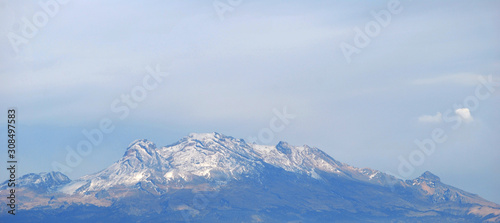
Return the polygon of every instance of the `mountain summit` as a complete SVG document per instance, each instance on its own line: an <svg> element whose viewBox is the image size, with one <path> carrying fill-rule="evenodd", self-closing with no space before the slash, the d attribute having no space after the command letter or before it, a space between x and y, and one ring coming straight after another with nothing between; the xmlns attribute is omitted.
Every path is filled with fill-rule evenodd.
<svg viewBox="0 0 500 223"><path fill-rule="evenodd" d="M82 222L95 221L110 221L133 222L141 221L198 222L286 222L290 221L321 222L339 221L344 222L371 221L376 222L399 221L411 222L430 221L466 222L475 221L500 221L500 206L475 195L442 183L439 177L427 171L416 179L404 181L379 171L367 168L357 168L338 161L317 148L306 146L295 146L280 141L276 146L258 145L217 133L192 133L169 146L157 147L153 142L143 139L132 142L120 159L102 171L71 180L61 173L29 174L20 178L21 186L18 190L20 206L26 216L35 216L60 222L69 221L63 216L77 216ZM0 196L8 195L5 183L0 186Z"/></svg>

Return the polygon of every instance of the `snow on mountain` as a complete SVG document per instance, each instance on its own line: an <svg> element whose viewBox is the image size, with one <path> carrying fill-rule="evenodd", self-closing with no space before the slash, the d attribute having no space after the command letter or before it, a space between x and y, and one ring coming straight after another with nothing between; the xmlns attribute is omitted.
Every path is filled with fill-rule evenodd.
<svg viewBox="0 0 500 223"><path fill-rule="evenodd" d="M191 134L172 145L160 148L159 152L166 162L168 162L171 168L164 175L166 179L173 180L182 178L184 180L191 180L192 176L196 176L208 178L218 178L222 177L239 178L243 175L252 175L259 174L259 170L263 168L263 164L250 147L243 140L225 136L218 133L212 133L208 134Z"/></svg>
<svg viewBox="0 0 500 223"><path fill-rule="evenodd" d="M67 184L71 181L67 176L59 172L43 172L38 174L32 173L24 175L18 179L17 179L16 183L16 187L25 188L31 189L40 192L46 192L56 190L59 186ZM0 185L0 190L5 190L7 187L7 181Z"/></svg>
<svg viewBox="0 0 500 223"><path fill-rule="evenodd" d="M188 182L198 179L218 180L235 179L263 174L265 164L271 165L284 170L301 174L305 174L317 179L321 179L321 172L332 173L336 175L379 184L384 184L382 176L391 177L380 172L366 168L362 169L353 167L335 160L319 149L306 146L292 146L282 141L275 146L248 144L243 139L237 139L217 133L192 133L172 145L157 148L155 144L147 140L137 140L130 144L122 158L107 168L97 173L85 176L62 188L65 193L96 191L116 186L135 186L139 184L146 183L157 191L163 190L160 185L165 185L171 183Z"/></svg>
<svg viewBox="0 0 500 223"><path fill-rule="evenodd" d="M488 205L486 201L477 195L469 193L454 187L442 183L439 177L435 175L428 171L426 171L420 176L412 180L407 180L406 183L412 186L418 190L422 195L427 196L435 203L441 203L450 201L457 202L467 203L472 202Z"/></svg>
<svg viewBox="0 0 500 223"><path fill-rule="evenodd" d="M285 142L280 142L275 146L266 146L254 144L249 144L264 162L291 172L302 173L321 180L320 171L334 174L341 177L352 178L362 181L384 185L391 183L401 183L401 181L390 175L374 170L367 168L357 168L338 161L334 159L324 152L317 148L310 147L306 145L302 146L292 146Z"/></svg>
<svg viewBox="0 0 500 223"><path fill-rule="evenodd" d="M78 190L82 192L89 191L96 191L109 188L118 185L123 185L127 186L134 185L139 182L155 176L157 172L165 171L169 164L164 162L158 154L157 149L155 144L146 140L136 140L130 144L122 158L107 168L97 173L84 176L61 189L66 193L73 193Z"/></svg>

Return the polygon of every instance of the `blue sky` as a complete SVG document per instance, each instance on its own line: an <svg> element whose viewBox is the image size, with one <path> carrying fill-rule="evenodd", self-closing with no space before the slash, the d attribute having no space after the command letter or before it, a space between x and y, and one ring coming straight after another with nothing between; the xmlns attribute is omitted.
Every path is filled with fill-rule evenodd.
<svg viewBox="0 0 500 223"><path fill-rule="evenodd" d="M67 174L73 179L103 169L121 157L127 145L135 139L146 138L161 146L170 144L192 132L218 132L238 138L249 139L270 128L270 121L284 108L295 117L279 131L275 131L267 144L286 141L292 144L316 146L340 161L359 167L369 167L411 179L428 170L441 177L444 182L500 203L500 145L500 85L490 85L493 91L482 85L480 79L500 82L500 4L496 1L381 1L245 1L150 1L146 3L115 1L70 1L49 7L51 15L36 1L5 1L0 1L0 67L2 111L10 107L18 107L19 173L51 171L53 162L64 163L68 147L74 149L86 138L82 132L99 128L101 120L110 120L114 128ZM116 107L125 106L121 97L144 87L144 80L149 74L147 66L169 74L133 106L127 106L129 113L116 112ZM403 161L422 153L414 140L430 139L437 129L446 137L407 174L397 170ZM375 27L368 43L347 59L341 48L343 43L356 47L357 28L366 34L366 26ZM384 26L373 15L384 11L390 12L390 21ZM26 21L33 22L37 31L24 35ZM12 36L21 37L26 41L12 44ZM219 14L214 4L231 10ZM389 4L396 4L397 13L391 13ZM2 138L6 139L5 127L1 129ZM3 170L0 180L7 179Z"/></svg>

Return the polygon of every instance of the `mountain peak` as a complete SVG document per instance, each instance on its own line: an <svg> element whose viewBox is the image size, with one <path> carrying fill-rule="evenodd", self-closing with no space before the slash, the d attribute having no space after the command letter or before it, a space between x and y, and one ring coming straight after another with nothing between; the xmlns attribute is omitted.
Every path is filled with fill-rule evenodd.
<svg viewBox="0 0 500 223"><path fill-rule="evenodd" d="M423 173L419 178L427 179L433 181L440 181L440 178L429 171L427 171Z"/></svg>
<svg viewBox="0 0 500 223"><path fill-rule="evenodd" d="M134 149L142 148L145 149L155 149L156 147L155 143L152 142L146 139L139 139L134 141L128 146L127 150Z"/></svg>
<svg viewBox="0 0 500 223"><path fill-rule="evenodd" d="M141 162L152 163L154 163L154 161L156 157L156 144L146 139L139 139L141 140L136 140L130 144L125 153L123 159L136 159Z"/></svg>
<svg viewBox="0 0 500 223"><path fill-rule="evenodd" d="M186 137L184 138L198 140L204 141L202 140L213 139L218 139L227 137L221 134L216 132L211 132L213 133L191 133Z"/></svg>
<svg viewBox="0 0 500 223"><path fill-rule="evenodd" d="M280 152L286 155L292 154L292 147L286 142L281 141L276 145L276 149Z"/></svg>

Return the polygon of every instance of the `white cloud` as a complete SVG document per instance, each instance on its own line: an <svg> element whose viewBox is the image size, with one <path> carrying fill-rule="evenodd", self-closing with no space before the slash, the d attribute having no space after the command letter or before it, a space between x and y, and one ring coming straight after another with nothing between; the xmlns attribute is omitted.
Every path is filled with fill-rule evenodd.
<svg viewBox="0 0 500 223"><path fill-rule="evenodd" d="M460 108L462 109L457 109L456 108L455 113L459 116L466 122L471 122L473 121L473 117L471 116L470 111L468 108Z"/></svg>
<svg viewBox="0 0 500 223"><path fill-rule="evenodd" d="M433 116L431 115L424 115L419 117L418 120L419 122L428 123L440 123L442 120L442 115L439 111L437 114Z"/></svg>

